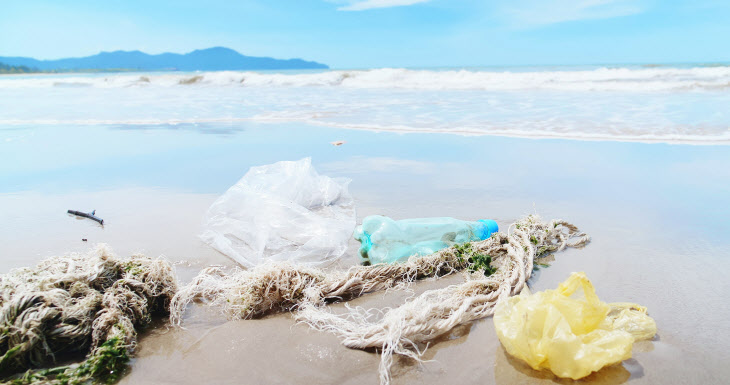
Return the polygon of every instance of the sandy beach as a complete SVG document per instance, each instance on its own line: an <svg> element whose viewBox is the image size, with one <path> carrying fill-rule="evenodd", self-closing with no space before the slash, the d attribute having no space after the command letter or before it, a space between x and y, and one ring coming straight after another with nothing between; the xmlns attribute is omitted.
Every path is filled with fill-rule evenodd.
<svg viewBox="0 0 730 385"><path fill-rule="evenodd" d="M233 267L234 263L199 240L202 216L209 205L252 166L311 156L320 174L350 178L359 220L368 215L381 214L396 218L447 216L470 220L493 218L504 228L524 215L536 213L547 219L562 218L576 224L593 238L586 248L557 253L550 267L539 269L528 282L532 290L552 289L574 271L585 271L603 301L631 301L647 306L659 329L655 340L635 344L632 359L594 374L581 382L600 384L649 384L722 383L727 381L730 307L724 295L730 288L724 273L730 268L730 153L725 146L472 136L437 133L398 133L340 129L298 124L242 124L29 126L15 125L0 129L0 152L7 161L0 163L0 236L1 272L33 264L47 257L69 252L85 252L98 243L107 243L119 256L141 253L173 260L179 280L186 283L202 268L213 264ZM143 333L129 372L121 384L261 383L376 384L379 359L376 353L347 349L333 336L296 324L288 313L256 320L228 322L213 309L195 305L186 314L182 329L172 328L162 319ZM392 383L457 384L570 383L547 372L537 372L507 355L497 339L491 317L457 329L428 348L421 366L403 358L395 361ZM353 306L376 307L397 306L413 294L407 291L370 294L349 303ZM461 281L458 275L411 285L415 293ZM68 209L92 211L105 219L105 227L65 214ZM340 266L355 265L357 243L353 240ZM339 147L329 144L337 139L347 142Z"/></svg>

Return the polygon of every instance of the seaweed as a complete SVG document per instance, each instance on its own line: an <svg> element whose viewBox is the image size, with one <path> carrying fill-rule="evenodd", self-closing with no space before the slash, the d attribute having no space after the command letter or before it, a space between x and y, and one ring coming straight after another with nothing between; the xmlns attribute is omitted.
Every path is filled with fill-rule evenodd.
<svg viewBox="0 0 730 385"><path fill-rule="evenodd" d="M466 263L468 269L472 272L482 271L487 277L495 273L497 269L491 266L492 258L489 254L483 254L478 252L473 249L471 243L468 242L463 244L454 246L455 253L460 263Z"/></svg>
<svg viewBox="0 0 730 385"><path fill-rule="evenodd" d="M127 369L127 365L130 359L127 348L122 337L115 336L106 341L85 361L69 374L64 373L56 377L57 380L62 380L67 378L67 384L72 385L79 384L84 382L88 379L93 378L107 384L116 383L122 376Z"/></svg>
<svg viewBox="0 0 730 385"><path fill-rule="evenodd" d="M119 381L126 371L129 360L128 346L124 343L124 339L118 335L108 339L97 348L86 360L79 364L36 370L28 370L23 374L4 383L10 385L52 384L57 385L78 385L92 383L114 384Z"/></svg>
<svg viewBox="0 0 730 385"><path fill-rule="evenodd" d="M177 290L177 282L169 262L137 255L124 259L112 255L102 246L97 251L85 256L75 254L50 258L31 268L16 269L0 277L0 330L0 384L24 385L29 384L74 385L118 382L125 373L137 339L137 333L152 321L152 314L168 314L168 304ZM82 353L86 356L79 362L64 366L57 366L56 359L71 353Z"/></svg>

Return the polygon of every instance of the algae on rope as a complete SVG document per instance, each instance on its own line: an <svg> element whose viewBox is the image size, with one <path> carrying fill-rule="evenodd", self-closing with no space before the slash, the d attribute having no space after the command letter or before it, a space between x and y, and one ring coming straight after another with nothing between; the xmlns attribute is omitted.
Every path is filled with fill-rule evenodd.
<svg viewBox="0 0 730 385"><path fill-rule="evenodd" d="M461 245L457 245L453 246L456 254L460 261L467 261L469 271L473 273L481 271L486 276L490 276L497 270L491 266L492 258L490 255L480 253L472 249L472 244L468 242Z"/></svg>
<svg viewBox="0 0 730 385"><path fill-rule="evenodd" d="M17 384L58 384L113 383L121 378L136 344L137 330L151 322L152 313L166 314L169 303L177 288L177 282L169 262L137 255L125 259L114 256L102 245L96 251L86 255L72 255L50 258L31 268L16 269L0 277L0 374L2 383ZM66 366L43 368L56 363L57 356L75 352L88 353L82 362Z"/></svg>

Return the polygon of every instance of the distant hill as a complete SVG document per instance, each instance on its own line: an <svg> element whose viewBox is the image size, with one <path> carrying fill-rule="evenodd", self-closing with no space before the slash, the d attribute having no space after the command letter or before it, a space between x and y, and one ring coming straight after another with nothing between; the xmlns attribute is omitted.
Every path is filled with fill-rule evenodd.
<svg viewBox="0 0 730 385"><path fill-rule="evenodd" d="M328 69L327 65L315 62L298 59L290 59L284 60L265 57L255 57L243 55L231 49L223 47L215 47L201 50L196 50L186 54L164 53L156 55L151 55L138 51L125 51L103 52L96 55L79 58L69 58L53 60L40 60L22 57L0 57L0 62L8 66L23 66L44 71L81 71L90 70L94 71L107 70L170 71L185 71L250 70L309 69Z"/></svg>
<svg viewBox="0 0 730 385"><path fill-rule="evenodd" d="M0 62L0 74L15 74L30 73L41 72L36 68L32 68L25 66L11 66Z"/></svg>

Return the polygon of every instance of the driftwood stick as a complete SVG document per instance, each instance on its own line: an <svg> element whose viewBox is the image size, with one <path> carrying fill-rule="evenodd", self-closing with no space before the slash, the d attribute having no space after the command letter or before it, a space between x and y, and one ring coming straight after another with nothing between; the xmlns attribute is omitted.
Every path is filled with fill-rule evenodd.
<svg viewBox="0 0 730 385"><path fill-rule="evenodd" d="M70 215L71 214L91 219L97 222L103 226L104 222L104 220L100 218L95 216L95 210L90 213L87 213L74 210L69 210L67 211Z"/></svg>

